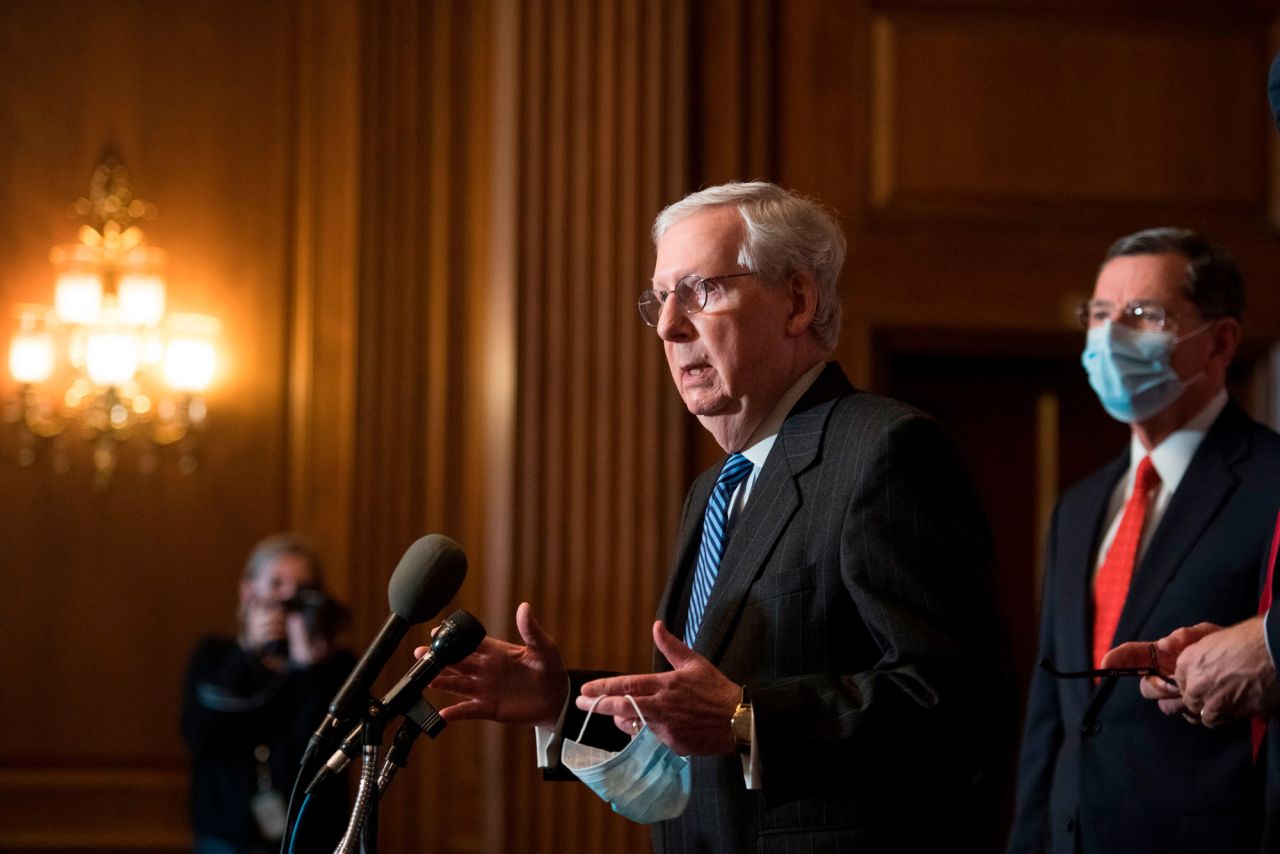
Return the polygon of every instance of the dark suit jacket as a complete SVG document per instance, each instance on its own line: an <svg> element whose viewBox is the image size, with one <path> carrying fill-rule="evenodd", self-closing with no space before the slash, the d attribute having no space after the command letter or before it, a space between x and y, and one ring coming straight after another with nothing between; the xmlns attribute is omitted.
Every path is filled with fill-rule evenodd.
<svg viewBox="0 0 1280 854"><path fill-rule="evenodd" d="M1229 852L1258 850L1263 817L1262 768L1252 763L1248 722L1208 730L1162 714L1154 702L1141 698L1135 679L1106 679L1095 689L1090 680L1059 680L1038 669L1032 680L1019 767L1018 805L1009 845L1010 852ZM1206 621L1228 625L1257 614L1263 569L1280 496L1280 436L1251 420L1230 402L1209 430L1171 500L1134 575L1114 642L1160 638L1180 627ZM1127 453L1067 492L1055 508L1050 534L1041 621L1040 654L1066 671L1091 667L1091 581L1109 496L1130 463Z"/></svg>
<svg viewBox="0 0 1280 854"><path fill-rule="evenodd" d="M987 525L955 446L938 422L901 403L855 391L837 365L830 363L786 419L741 515L735 521L694 648L730 678L750 686L764 789L748 792L737 755L692 758L692 797L684 816L653 827L654 848L658 852L841 851L992 850L998 798L999 741L1008 735L1010 720L1003 634L989 592L990 539ZM698 477L685 501L675 565L657 614L680 636L705 508L722 462ZM657 655L655 668L669 668Z"/></svg>

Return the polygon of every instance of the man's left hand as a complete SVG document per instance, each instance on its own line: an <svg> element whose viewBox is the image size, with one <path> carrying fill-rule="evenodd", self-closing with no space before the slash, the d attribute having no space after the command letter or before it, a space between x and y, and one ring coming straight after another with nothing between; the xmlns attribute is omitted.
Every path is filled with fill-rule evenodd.
<svg viewBox="0 0 1280 854"><path fill-rule="evenodd" d="M634 698L648 725L661 740L679 755L731 754L736 750L729 723L741 697L741 687L730 680L706 659L692 650L668 631L660 621L654 624L653 637L656 648L675 669L664 673L626 675L595 680L584 684L576 701L577 707L586 711L597 697L602 697L595 712L614 716L615 724L625 732L634 733L637 723L635 710L624 695L630 694Z"/></svg>
<svg viewBox="0 0 1280 854"><path fill-rule="evenodd" d="M1180 628L1153 643L1138 641L1124 643L1107 652L1099 664L1104 668L1146 667L1152 664L1151 649L1156 651L1156 664L1162 676L1151 675L1143 677L1139 687L1143 697L1157 701L1162 712L1167 715L1181 715L1191 723L1199 723L1198 716L1188 710L1178 683L1170 684L1164 677L1174 677L1179 655L1188 647L1212 632L1221 631L1221 627L1207 622L1192 626Z"/></svg>

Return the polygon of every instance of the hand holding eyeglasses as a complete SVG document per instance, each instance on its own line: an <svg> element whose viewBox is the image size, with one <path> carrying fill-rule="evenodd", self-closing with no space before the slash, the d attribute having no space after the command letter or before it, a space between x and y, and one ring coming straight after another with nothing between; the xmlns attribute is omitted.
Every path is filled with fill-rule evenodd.
<svg viewBox="0 0 1280 854"><path fill-rule="evenodd" d="M1167 672L1162 665L1156 643L1133 642L1122 645L1108 652L1101 662L1104 666L1100 668L1075 671L1061 671L1047 659L1041 659L1040 666L1056 678L1090 678L1095 679L1134 676L1144 677L1144 681L1155 680L1164 683L1161 690L1168 691L1167 686L1173 686L1173 692L1177 694L1177 682L1168 673L1173 671L1173 661L1168 662Z"/></svg>
<svg viewBox="0 0 1280 854"><path fill-rule="evenodd" d="M1180 714L1190 722L1215 727L1256 715L1271 715L1280 704L1280 683L1267 644L1263 616L1258 616L1226 628L1206 622L1178 629L1155 643L1162 664L1167 660L1175 661L1176 690L1146 678L1141 686L1143 696L1156 700L1164 714ZM1136 654L1133 647L1147 644L1125 644L1108 653L1102 664L1126 665Z"/></svg>
<svg viewBox="0 0 1280 854"><path fill-rule="evenodd" d="M1172 634L1155 642L1130 642L1122 644L1109 651L1101 661L1102 666L1124 668L1145 665L1149 670L1153 662L1157 673L1145 677L1140 684L1140 690L1143 697L1156 701L1162 712L1167 715L1179 714L1191 723L1200 723L1199 711L1188 708L1182 692L1184 686L1180 685L1176 677L1178 655L1200 636L1191 629L1180 629ZM1172 678L1164 674L1176 674Z"/></svg>

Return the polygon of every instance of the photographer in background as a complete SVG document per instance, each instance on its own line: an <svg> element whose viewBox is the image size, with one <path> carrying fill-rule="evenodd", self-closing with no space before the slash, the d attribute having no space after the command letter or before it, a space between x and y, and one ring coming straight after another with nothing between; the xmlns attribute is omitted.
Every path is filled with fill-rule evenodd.
<svg viewBox="0 0 1280 854"><path fill-rule="evenodd" d="M349 650L335 650L334 639L348 617L347 609L324 593L322 561L308 541L296 534L277 534L260 542L250 554L239 584L239 638L209 636L199 641L191 657L184 683L181 727L192 756L191 814L196 854L255 854L278 849L285 827L286 804L307 740L355 662ZM318 802L310 803L295 846L298 851L333 850L346 824L345 787L332 785L317 794Z"/></svg>

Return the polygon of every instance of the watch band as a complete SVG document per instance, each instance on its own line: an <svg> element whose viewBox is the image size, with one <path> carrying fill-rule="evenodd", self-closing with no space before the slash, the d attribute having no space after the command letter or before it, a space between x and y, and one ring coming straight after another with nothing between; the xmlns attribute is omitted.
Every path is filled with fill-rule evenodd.
<svg viewBox="0 0 1280 854"><path fill-rule="evenodd" d="M753 723L753 715L751 702L747 686L743 684L742 689L741 699L730 720L730 726L736 747L739 753L745 754L751 751Z"/></svg>

